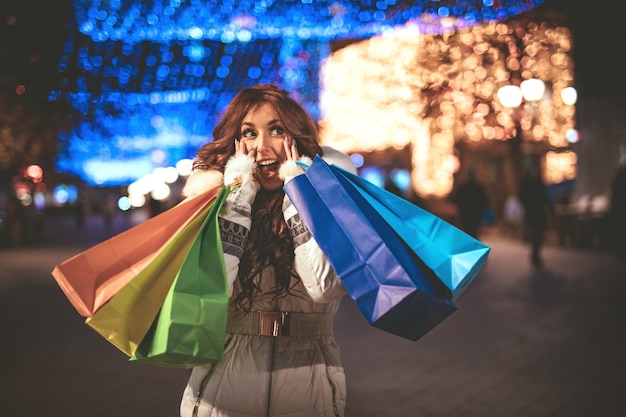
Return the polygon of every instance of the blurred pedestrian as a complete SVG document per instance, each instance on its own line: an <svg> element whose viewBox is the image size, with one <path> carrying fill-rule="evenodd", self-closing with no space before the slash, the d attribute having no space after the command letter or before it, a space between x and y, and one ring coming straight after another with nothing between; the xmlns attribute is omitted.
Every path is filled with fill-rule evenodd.
<svg viewBox="0 0 626 417"><path fill-rule="evenodd" d="M611 185L611 205L610 209L611 229L611 242L612 250L619 256L626 257L626 158L624 158L619 169L614 176Z"/></svg>
<svg viewBox="0 0 626 417"><path fill-rule="evenodd" d="M505 232L512 236L519 237L524 224L524 209L517 195L513 194L509 194L504 202L503 213L504 226L503 228Z"/></svg>
<svg viewBox="0 0 626 417"><path fill-rule="evenodd" d="M489 207L487 193L483 185L478 182L473 169L467 171L467 180L459 186L454 195L453 202L458 206L461 225L461 229L474 238L478 238L479 229L485 215Z"/></svg>
<svg viewBox="0 0 626 417"><path fill-rule="evenodd" d="M6 229L6 240L9 247L15 247L20 246L23 242L23 232L25 220L24 208L19 199L11 192L5 207L6 215L5 227Z"/></svg>
<svg viewBox="0 0 626 417"><path fill-rule="evenodd" d="M549 196L547 188L540 175L539 171L533 166L528 169L522 179L520 186L520 198L524 211L524 223L525 231L529 236L531 244L531 261L534 266L539 267L543 266L543 262L541 258L541 250L544 242L546 225L549 217L553 210L552 202Z"/></svg>

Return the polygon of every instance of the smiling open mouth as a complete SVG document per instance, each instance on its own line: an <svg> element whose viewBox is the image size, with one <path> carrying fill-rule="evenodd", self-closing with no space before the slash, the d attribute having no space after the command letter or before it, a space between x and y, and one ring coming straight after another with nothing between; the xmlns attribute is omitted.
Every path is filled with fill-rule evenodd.
<svg viewBox="0 0 626 417"><path fill-rule="evenodd" d="M276 174L278 171L280 164L278 160L266 160L258 163L257 168L260 174L265 177L270 177Z"/></svg>

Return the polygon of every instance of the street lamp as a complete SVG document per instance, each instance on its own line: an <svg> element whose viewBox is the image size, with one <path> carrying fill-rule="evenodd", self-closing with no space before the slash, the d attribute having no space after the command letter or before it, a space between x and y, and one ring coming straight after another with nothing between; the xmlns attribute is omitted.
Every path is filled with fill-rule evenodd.
<svg viewBox="0 0 626 417"><path fill-rule="evenodd" d="M561 97L564 104L569 105L573 105L576 103L577 99L577 92L575 88L573 87L567 87L561 90Z"/></svg>
<svg viewBox="0 0 626 417"><path fill-rule="evenodd" d="M523 98L522 91L520 87L515 85L507 85L500 88L497 93L498 98L500 102L504 107L509 108L515 108L521 105Z"/></svg>
<svg viewBox="0 0 626 417"><path fill-rule="evenodd" d="M497 93L498 99L503 106L509 108L516 108L521 105L523 100L534 102L538 101L543 97L545 90L545 83L541 80L534 78L521 81L520 86L512 85L501 86Z"/></svg>
<svg viewBox="0 0 626 417"><path fill-rule="evenodd" d="M519 86L515 85L506 85L501 87L497 92L498 101L506 108L515 109L516 113L522 109L521 107L524 101L529 102L536 102L542 99L545 92L545 83L541 80L535 78L531 78L521 82ZM521 163L522 155L521 144L522 140L521 127L521 114L515 114L513 118L515 125L515 136L509 142L511 146L513 173L513 186L515 190L519 184L521 173Z"/></svg>
<svg viewBox="0 0 626 417"><path fill-rule="evenodd" d="M515 133L509 142L511 146L513 169L513 187L517 187L521 171L522 145L522 131L521 133L522 121L524 112L530 113L534 114L534 109L524 104L525 103L533 105L543 99L546 88L545 84L541 79L531 78L521 82L519 86L513 85L506 85L501 87L497 92L497 98L503 107L515 110L512 119L515 124ZM575 105L577 98L577 93L575 87L566 87L561 89L560 97L563 104L568 105ZM566 139L571 143L577 140L569 137Z"/></svg>
<svg viewBox="0 0 626 417"><path fill-rule="evenodd" d="M545 88L545 83L541 80L534 78L533 78L522 81L520 84L520 89L524 98L526 101L535 102L540 100L544 96Z"/></svg>

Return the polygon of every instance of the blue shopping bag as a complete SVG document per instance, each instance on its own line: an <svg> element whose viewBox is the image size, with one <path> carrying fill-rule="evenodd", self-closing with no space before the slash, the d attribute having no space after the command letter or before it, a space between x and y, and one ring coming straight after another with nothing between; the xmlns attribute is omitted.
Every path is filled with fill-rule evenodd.
<svg viewBox="0 0 626 417"><path fill-rule="evenodd" d="M412 340L417 340L431 330L456 310L455 304L438 291L436 284L420 268L420 261L374 208L345 177L340 175L320 158L316 158L307 172L286 183L284 189L313 236L335 270L350 295L365 318L374 326L391 333Z"/></svg>
<svg viewBox="0 0 626 417"><path fill-rule="evenodd" d="M456 300L473 280L484 265L491 248L448 222L396 195L368 181L337 166L330 166L329 168L338 178L343 178L354 186L363 197L384 219L390 226L411 249L423 263L448 289L452 300Z"/></svg>

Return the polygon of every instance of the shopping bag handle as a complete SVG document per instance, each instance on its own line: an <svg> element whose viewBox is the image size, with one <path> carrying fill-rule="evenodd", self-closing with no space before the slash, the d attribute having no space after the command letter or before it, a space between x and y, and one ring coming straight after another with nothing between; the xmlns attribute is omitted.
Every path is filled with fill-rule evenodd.
<svg viewBox="0 0 626 417"><path fill-rule="evenodd" d="M239 177L232 182L228 184L224 184L225 187L230 187L232 192L233 191L234 191L241 186L242 182L242 181Z"/></svg>

